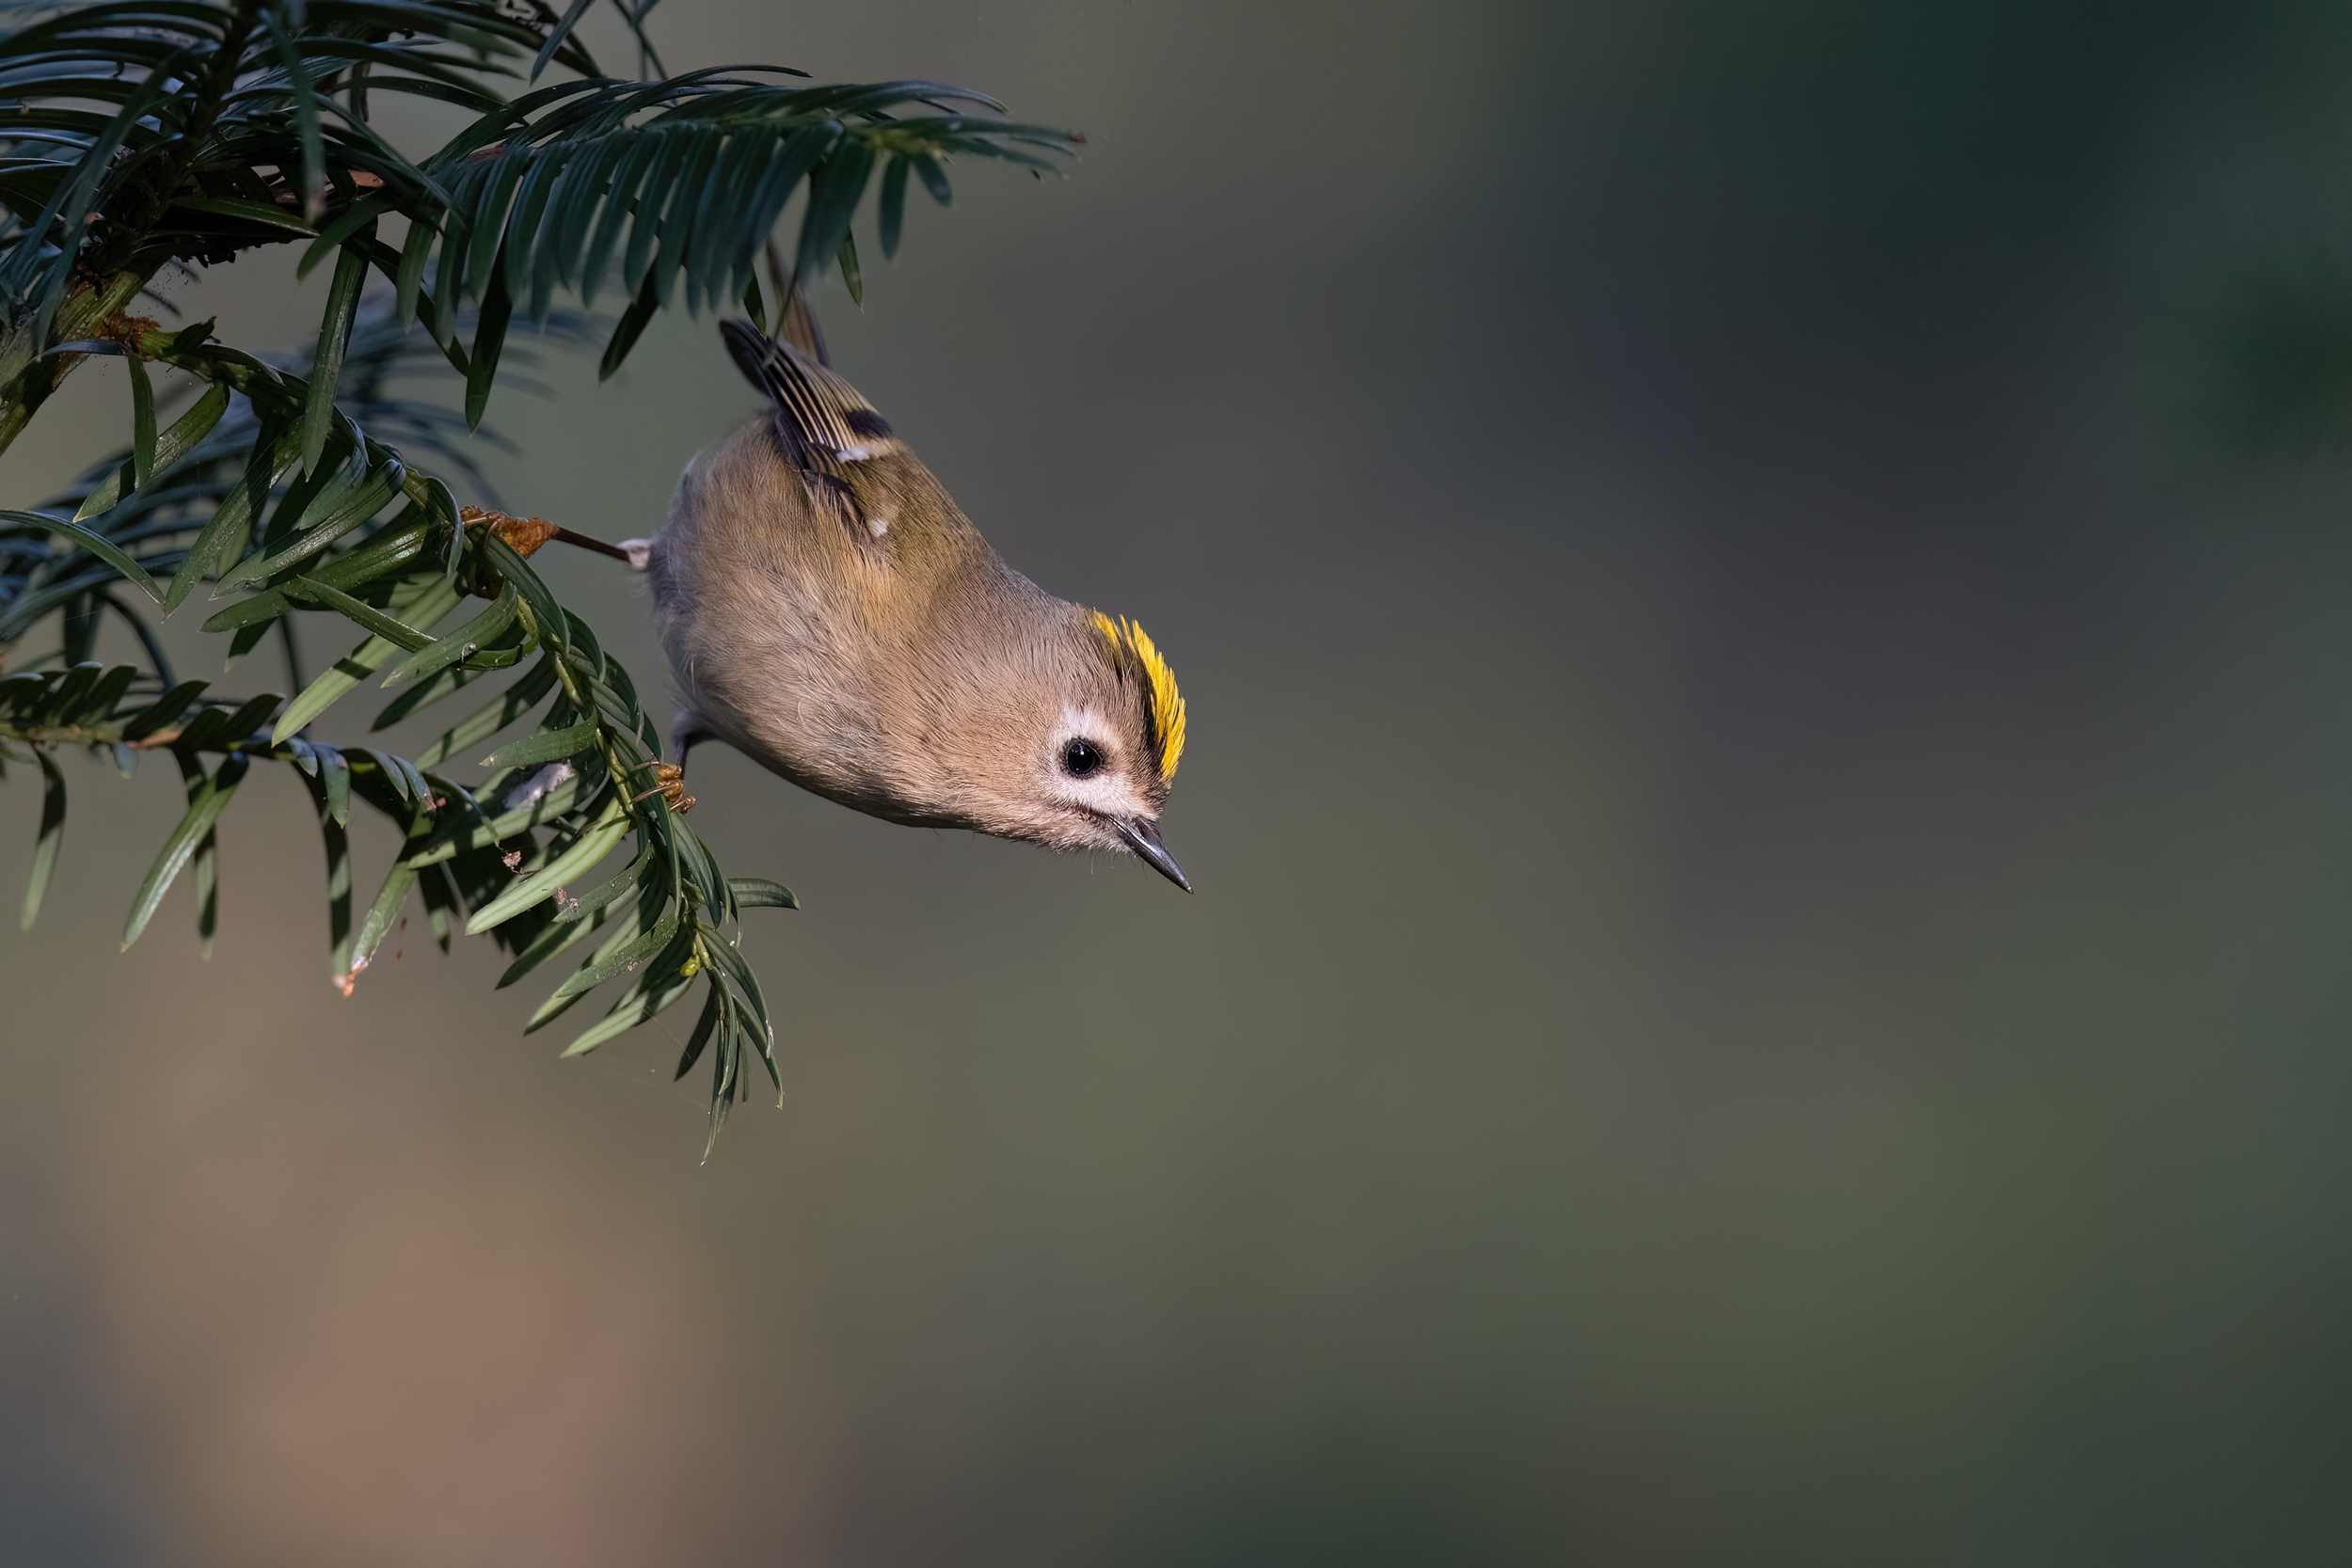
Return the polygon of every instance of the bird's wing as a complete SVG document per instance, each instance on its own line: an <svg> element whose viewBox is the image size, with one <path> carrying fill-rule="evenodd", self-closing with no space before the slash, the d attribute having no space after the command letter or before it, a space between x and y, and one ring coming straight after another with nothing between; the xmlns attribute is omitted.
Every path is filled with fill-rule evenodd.
<svg viewBox="0 0 2352 1568"><path fill-rule="evenodd" d="M837 464L860 462L896 449L890 425L847 381L787 341L770 339L746 320L729 319L720 323L723 341L741 372L769 398L788 455L804 471L819 466L808 460L816 455Z"/></svg>

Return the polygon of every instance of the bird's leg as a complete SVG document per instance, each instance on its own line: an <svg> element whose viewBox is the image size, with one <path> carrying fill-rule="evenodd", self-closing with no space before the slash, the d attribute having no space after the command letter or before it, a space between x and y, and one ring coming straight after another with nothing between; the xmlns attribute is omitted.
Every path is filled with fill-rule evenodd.
<svg viewBox="0 0 2352 1568"><path fill-rule="evenodd" d="M473 506L462 507L460 518L466 527L488 529L526 559L550 540L591 550L622 561L640 572L647 569L650 541L629 541L624 546L612 545L587 537L537 517L520 518ZM633 550L627 546L640 546Z"/></svg>
<svg viewBox="0 0 2352 1568"><path fill-rule="evenodd" d="M656 782L656 787L635 798L641 800L657 792L663 797L673 812L683 816L697 802L694 797L686 793L684 780L684 763L692 745L707 735L699 727L692 713L680 716L673 735L673 748L679 760L674 764L654 764L652 769Z"/></svg>
<svg viewBox="0 0 2352 1568"><path fill-rule="evenodd" d="M650 768L656 781L655 786L632 797L632 803L657 794L662 796L673 812L682 816L696 804L696 798L685 792L682 766L672 764L652 764Z"/></svg>
<svg viewBox="0 0 2352 1568"><path fill-rule="evenodd" d="M653 769L658 782L656 791L663 796L673 812L682 815L691 810L696 802L696 798L685 792L683 766L675 764L659 764Z"/></svg>

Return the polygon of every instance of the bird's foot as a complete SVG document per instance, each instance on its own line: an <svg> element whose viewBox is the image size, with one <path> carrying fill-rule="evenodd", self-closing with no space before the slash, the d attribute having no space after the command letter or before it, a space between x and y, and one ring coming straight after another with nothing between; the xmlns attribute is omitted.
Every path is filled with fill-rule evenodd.
<svg viewBox="0 0 2352 1568"><path fill-rule="evenodd" d="M682 767L675 764L657 764L652 768L657 785L635 798L641 800L654 794L661 795L673 812L683 816L696 804L696 798L686 793Z"/></svg>

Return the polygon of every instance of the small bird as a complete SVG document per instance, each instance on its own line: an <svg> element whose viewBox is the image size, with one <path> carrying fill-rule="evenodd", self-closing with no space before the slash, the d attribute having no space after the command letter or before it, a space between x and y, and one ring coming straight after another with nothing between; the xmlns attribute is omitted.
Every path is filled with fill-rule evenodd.
<svg viewBox="0 0 2352 1568"><path fill-rule="evenodd" d="M676 764L661 771L664 792L683 802L683 764L695 742L721 739L792 783L861 812L912 826L961 828L1059 848L1132 852L1188 893L1191 886L1160 838L1159 821L1185 740L1185 708L1168 661L1137 626L1057 599L1006 564L932 475L862 396L832 370L813 319L795 292L775 339L744 320L720 324L727 350L771 405L688 463L658 537L622 546L649 576L658 632L685 705L673 736Z"/></svg>

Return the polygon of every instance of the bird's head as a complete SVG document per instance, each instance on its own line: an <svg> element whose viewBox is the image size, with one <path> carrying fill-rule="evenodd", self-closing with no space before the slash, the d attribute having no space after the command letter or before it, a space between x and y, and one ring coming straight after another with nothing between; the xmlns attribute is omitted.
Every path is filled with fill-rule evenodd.
<svg viewBox="0 0 2352 1568"><path fill-rule="evenodd" d="M991 750L1006 762L996 832L1068 849L1097 849L1134 854L1188 893L1191 885L1160 839L1159 821L1185 740L1184 705L1168 662L1142 629L1131 623L1071 606L1073 626L1064 645L1041 650L1021 712L994 738Z"/></svg>

